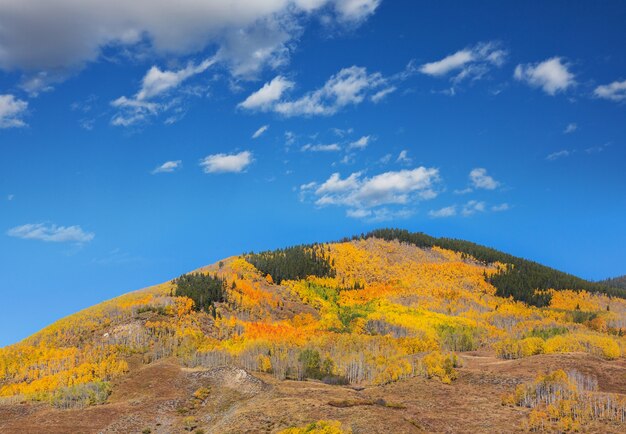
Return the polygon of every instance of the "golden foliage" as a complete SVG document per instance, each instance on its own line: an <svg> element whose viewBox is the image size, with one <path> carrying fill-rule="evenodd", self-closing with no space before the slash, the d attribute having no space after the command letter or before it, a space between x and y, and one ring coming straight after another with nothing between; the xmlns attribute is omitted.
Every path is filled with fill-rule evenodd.
<svg viewBox="0 0 626 434"><path fill-rule="evenodd" d="M459 360L453 352L480 348L494 350L502 358L528 357L539 354L583 351L609 359L621 358L626 350L626 301L585 292L553 291L550 307L538 308L495 296L495 288L486 280L506 264L482 264L467 256L439 248L426 249L373 238L318 247L335 269L335 277L314 277L275 285L270 274L264 277L242 257L228 259L218 270L228 283L225 303L217 303L215 317L193 310L192 299L172 296L170 283L119 297L56 322L27 340L0 350L0 396L22 395L34 399L47 399L54 391L73 386L107 381L127 372L126 358L131 354L141 354L145 362L176 355L189 365L215 366L233 363L250 370L272 373L279 378L317 378L329 382L370 383L383 384L419 374L448 384L456 378ZM555 409L539 407L533 409L528 423L538 427ZM574 427L578 419L558 418L562 426ZM516 402L509 397L503 403Z"/></svg>

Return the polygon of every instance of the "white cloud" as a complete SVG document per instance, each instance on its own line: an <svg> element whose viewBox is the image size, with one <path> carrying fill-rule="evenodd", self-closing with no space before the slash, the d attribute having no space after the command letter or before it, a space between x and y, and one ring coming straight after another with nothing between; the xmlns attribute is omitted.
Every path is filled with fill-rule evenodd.
<svg viewBox="0 0 626 434"><path fill-rule="evenodd" d="M465 79L481 79L493 66L500 67L504 63L507 56L507 52L500 48L499 44L494 42L480 43L474 46L458 51L439 60L421 65L417 70L421 73L437 77L447 76L449 73L456 72L452 77L453 82L459 82Z"/></svg>
<svg viewBox="0 0 626 434"><path fill-rule="evenodd" d="M471 193L474 191L472 187L468 187L464 189L460 189L454 190L454 193L457 194L461 195Z"/></svg>
<svg viewBox="0 0 626 434"><path fill-rule="evenodd" d="M610 142L608 142L601 145L598 145L586 148L585 151L587 154L591 154L603 152L613 144Z"/></svg>
<svg viewBox="0 0 626 434"><path fill-rule="evenodd" d="M396 162L402 163L405 164L409 164L413 161L412 160L409 156L408 158L408 151L406 150L402 150L399 154L396 160Z"/></svg>
<svg viewBox="0 0 626 434"><path fill-rule="evenodd" d="M371 136L363 136L357 140L352 142L348 145L348 149L363 149L367 147L371 139Z"/></svg>
<svg viewBox="0 0 626 434"><path fill-rule="evenodd" d="M368 209L348 209L346 212L346 216L357 219L363 219L368 217L372 215L372 211Z"/></svg>
<svg viewBox="0 0 626 434"><path fill-rule="evenodd" d="M443 218L455 216L457 214L457 210L455 205L451 205L453 206L449 206L436 210L432 210L428 213L430 217L435 218Z"/></svg>
<svg viewBox="0 0 626 434"><path fill-rule="evenodd" d="M594 91L594 95L599 98L607 99L612 101L619 102L626 100L626 80L621 81L615 81L609 84L605 85L601 85L597 87Z"/></svg>
<svg viewBox="0 0 626 434"><path fill-rule="evenodd" d="M275 66L287 58L308 18L315 15L350 25L358 24L376 11L380 0L182 0L176 1L132 0L110 0L105 2L96 0L9 0L0 2L0 69L8 70L41 71L75 70L100 58L103 49L112 48L163 56L182 56L199 52L208 47L217 47L219 59L227 64L235 75L246 75L257 71L265 65ZM73 19L68 26L68 17Z"/></svg>
<svg viewBox="0 0 626 434"><path fill-rule="evenodd" d="M145 121L150 117L173 108L177 108L178 99L170 99L166 101L156 102L152 100L168 95L185 81L194 76L204 72L215 63L215 59L207 59L197 65L190 63L184 68L174 71L162 70L156 66L151 67L144 76L139 91L131 98L123 96L111 102L111 105L119 110L113 117L111 123L116 126L130 126ZM167 119L165 123L172 123L180 119L181 115L180 111Z"/></svg>
<svg viewBox="0 0 626 434"><path fill-rule="evenodd" d="M335 8L338 13L340 18L346 21L358 22L365 19L376 11L382 0L342 0L335 3ZM320 3L320 0L309 0L308 3Z"/></svg>
<svg viewBox="0 0 626 434"><path fill-rule="evenodd" d="M252 139L256 139L260 137L262 135L269 129L269 125L263 125L253 133L252 138Z"/></svg>
<svg viewBox="0 0 626 434"><path fill-rule="evenodd" d="M181 167L182 167L182 161L180 160L176 160L174 161L168 161L164 163L156 168L151 172L152 174L165 173L169 173L173 172Z"/></svg>
<svg viewBox="0 0 626 434"><path fill-rule="evenodd" d="M155 97L171 90L179 86L183 82L193 76L204 72L215 63L215 59L207 59L197 65L190 64L184 68L176 71L162 70L154 65L146 74L142 80L141 88L137 94L136 99L144 101Z"/></svg>
<svg viewBox="0 0 626 434"><path fill-rule="evenodd" d="M396 91L398 89L394 86L390 86L379 91L372 95L370 99L373 101L371 102L377 103L381 101L385 98L390 94Z"/></svg>
<svg viewBox="0 0 626 434"><path fill-rule="evenodd" d="M260 110L264 111L272 109L274 103L278 101L286 91L294 87L294 83L282 76L277 76L272 81L267 83L261 88L247 97L244 101L239 104L239 107L251 110Z"/></svg>
<svg viewBox="0 0 626 434"><path fill-rule="evenodd" d="M15 197L15 195L13 194L9 194L8 196L7 194L7 199L8 201L12 201Z"/></svg>
<svg viewBox="0 0 626 434"><path fill-rule="evenodd" d="M339 128L332 128L332 131L338 136L342 138L354 132L354 129L352 128L343 129Z"/></svg>
<svg viewBox="0 0 626 434"><path fill-rule="evenodd" d="M296 116L331 115L350 105L357 105L364 101L367 95L384 85L386 81L380 73L369 74L365 68L353 66L343 69L329 79L320 89L310 92L295 100L279 100L280 97L272 100L268 108L287 117Z"/></svg>
<svg viewBox="0 0 626 434"><path fill-rule="evenodd" d="M24 127L26 124L23 119L24 116L28 107L28 102L17 99L14 95L7 94L3 95L0 95L0 129L5 128Z"/></svg>
<svg viewBox="0 0 626 434"><path fill-rule="evenodd" d="M571 152L568 150L560 150L562 151L557 151L549 154L546 158L547 160L552 161L562 158L570 156Z"/></svg>
<svg viewBox="0 0 626 434"><path fill-rule="evenodd" d="M463 216L468 217L477 213L481 213L485 211L486 205L484 201L469 200L462 208L461 213Z"/></svg>
<svg viewBox="0 0 626 434"><path fill-rule="evenodd" d="M306 152L306 151L315 152L336 152L341 150L341 148L338 144L334 143L332 144L327 144L325 145L321 144L313 145L311 144L307 144L301 147L301 151Z"/></svg>
<svg viewBox="0 0 626 434"><path fill-rule="evenodd" d="M469 177L471 183L474 188L491 190L495 189L501 184L493 178L487 174L487 170L483 168L475 168L470 172Z"/></svg>
<svg viewBox="0 0 626 434"><path fill-rule="evenodd" d="M347 217L358 219L363 219L369 222L381 222L408 218L415 214L414 210L403 208L397 210L393 210L386 207L373 209L349 209L345 212Z"/></svg>
<svg viewBox="0 0 626 434"><path fill-rule="evenodd" d="M533 64L517 65L514 72L514 79L525 82L534 87L540 87L545 92L550 95L555 95L556 93L564 91L575 84L575 75L568 70L568 64L564 63L560 57L553 57L542 62Z"/></svg>
<svg viewBox="0 0 626 434"><path fill-rule="evenodd" d="M315 190L315 194L319 196L326 194L332 194L341 193L358 188L360 182L361 172L352 173L348 178L342 180L339 173L334 173L323 183ZM318 183L314 183L311 187L315 187Z"/></svg>
<svg viewBox="0 0 626 434"><path fill-rule="evenodd" d="M578 129L578 127L576 123L569 123L566 127L563 132L565 134L570 134L574 132Z"/></svg>
<svg viewBox="0 0 626 434"><path fill-rule="evenodd" d="M205 173L239 173L245 170L253 161L253 156L251 152L247 151L243 151L236 154L222 154L224 153L210 155L201 160L200 164Z"/></svg>
<svg viewBox="0 0 626 434"><path fill-rule="evenodd" d="M315 203L320 206L330 205L345 206L351 209L365 209L374 208L384 205L405 205L414 201L429 199L437 196L436 187L440 181L438 169L434 168L419 167L412 170L391 171L370 177L364 177L362 172L355 172L343 180L338 173L334 174L314 191ZM313 187L303 188L304 192L311 191Z"/></svg>
<svg viewBox="0 0 626 434"><path fill-rule="evenodd" d="M510 205L507 203L503 203L501 204L492 206L491 209L491 211L496 212L501 212L506 211L510 209Z"/></svg>
<svg viewBox="0 0 626 434"><path fill-rule="evenodd" d="M65 227L52 224L36 223L38 224L27 224L10 229L7 233L8 236L26 239L31 239L49 242L72 242L81 244L89 242L95 237L95 233L86 232L79 226L71 226Z"/></svg>

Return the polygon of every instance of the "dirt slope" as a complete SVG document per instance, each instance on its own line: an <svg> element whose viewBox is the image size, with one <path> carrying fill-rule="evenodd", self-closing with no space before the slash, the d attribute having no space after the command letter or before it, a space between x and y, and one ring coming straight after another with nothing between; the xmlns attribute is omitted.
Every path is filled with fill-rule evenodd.
<svg viewBox="0 0 626 434"><path fill-rule="evenodd" d="M278 381L268 375L252 375L240 369L229 367L205 370L183 368L172 358L147 365L133 364L132 373L115 385L114 392L106 404L79 410L57 410L45 405L21 404L0 407L0 433L140 433L147 428L153 433L183 433L200 428L209 433L273 433L290 426L306 424L319 419L336 419L351 427L354 433L503 433L524 432L523 421L527 413L526 409L508 407L500 405L500 396L513 390L516 384L532 379L539 373L558 368L575 368L598 378L600 390L626 394L626 360L607 362L586 354L544 355L509 361L503 361L488 353L464 353L465 366L459 370L459 379L449 386L437 381L414 378L382 386L360 388L328 385L318 382ZM617 425L591 426L588 432L619 433L625 428ZM193 393L202 388L208 391L206 397L195 398Z"/></svg>

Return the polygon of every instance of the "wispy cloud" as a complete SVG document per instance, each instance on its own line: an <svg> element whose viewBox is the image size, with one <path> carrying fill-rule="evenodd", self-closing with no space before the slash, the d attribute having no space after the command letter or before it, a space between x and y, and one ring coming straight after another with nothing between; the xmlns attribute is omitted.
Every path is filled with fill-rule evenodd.
<svg viewBox="0 0 626 434"><path fill-rule="evenodd" d="M184 68L175 71L163 70L154 65L144 76L139 91L132 97L122 96L112 101L111 106L119 110L111 120L112 125L125 127L146 121L150 117L166 111L176 106L177 100L173 99L162 100L161 97L168 95L185 81L194 76L203 73L217 61L213 58L205 60L197 65L190 63ZM179 118L179 116L170 116L168 123Z"/></svg>
<svg viewBox="0 0 626 434"><path fill-rule="evenodd" d="M345 216L356 219L362 219L368 222L375 223L409 218L415 214L414 210L406 208L402 208L397 210L393 210L386 207L375 209L348 209Z"/></svg>
<svg viewBox="0 0 626 434"><path fill-rule="evenodd" d="M226 154L222 153L218 154L210 155L201 160L200 165L203 169L205 173L242 173L253 161L253 154L249 151L243 151L235 154Z"/></svg>
<svg viewBox="0 0 626 434"><path fill-rule="evenodd" d="M348 149L364 149L367 147L371 140L371 136L362 136L361 138L348 144Z"/></svg>
<svg viewBox="0 0 626 434"><path fill-rule="evenodd" d="M605 85L601 85L595 88L594 92L594 96L599 98L606 99L617 102L621 102L626 100L626 80L621 81L615 81L609 84Z"/></svg>
<svg viewBox="0 0 626 434"><path fill-rule="evenodd" d="M458 83L466 79L476 80L484 77L492 67L499 67L503 65L506 59L508 53L496 42L489 42L485 43L480 43L474 46L460 50L437 61L423 64L418 68L419 72L436 77L441 77L450 75L453 82Z"/></svg>
<svg viewBox="0 0 626 434"><path fill-rule="evenodd" d="M317 144L315 145L311 144L307 144L301 147L301 151L305 152L309 151L310 152L336 152L342 150L339 144L334 143L332 144Z"/></svg>
<svg viewBox="0 0 626 434"><path fill-rule="evenodd" d="M612 145L612 142L608 142L601 145L592 146L585 149L585 153L590 154L599 153L604 151Z"/></svg>
<svg viewBox="0 0 626 434"><path fill-rule="evenodd" d="M455 216L457 213L457 209L456 205L452 205L435 210L432 210L428 213L431 218L445 218Z"/></svg>
<svg viewBox="0 0 626 434"><path fill-rule="evenodd" d="M516 66L514 73L514 78L518 80L526 83L533 87L539 87L546 93L550 95L554 95L559 92L562 92L575 85L575 75L569 71L569 65L563 61L562 57L554 57L538 63L530 64L520 64Z"/></svg>
<svg viewBox="0 0 626 434"><path fill-rule="evenodd" d="M412 163L412 159L408 156L408 151L406 150L402 150L399 154L397 158L396 157L396 162L403 164L407 164L407 165Z"/></svg>
<svg viewBox="0 0 626 434"><path fill-rule="evenodd" d="M552 161L562 158L565 158L570 156L571 155L571 151L567 150L561 150L548 154L546 157L547 160Z"/></svg>
<svg viewBox="0 0 626 434"><path fill-rule="evenodd" d="M491 206L491 211L496 212L503 212L511 209L510 205L507 203L502 203L500 204Z"/></svg>
<svg viewBox="0 0 626 434"><path fill-rule="evenodd" d="M575 132L576 130L577 132L578 127L576 123L569 123L566 127L563 132L565 134L570 134Z"/></svg>
<svg viewBox="0 0 626 434"><path fill-rule="evenodd" d="M464 204L461 210L461 214L465 217L471 216L477 213L481 213L485 212L486 207L486 203L483 201L471 200Z"/></svg>
<svg viewBox="0 0 626 434"><path fill-rule="evenodd" d="M0 95L0 129L6 128L25 127L26 124L23 118L28 108L28 102L18 99L14 95L8 94Z"/></svg>
<svg viewBox="0 0 626 434"><path fill-rule="evenodd" d="M168 161L157 167L151 172L152 174L165 173L169 173L173 172L181 167L182 167L182 161L180 160L177 160L173 161Z"/></svg>
<svg viewBox="0 0 626 434"><path fill-rule="evenodd" d="M279 76L249 96L239 106L245 109L265 111L273 111L286 117L301 116L331 115L348 106L362 103L368 95L372 95L385 85L387 81L380 73L370 73L363 67L352 66L343 69L329 79L321 88L307 93L299 98L291 100L283 98L285 91L294 87L294 83Z"/></svg>
<svg viewBox="0 0 626 434"><path fill-rule="evenodd" d="M269 129L269 125L263 125L253 133L252 138L252 139L256 139L260 137L262 135Z"/></svg>
<svg viewBox="0 0 626 434"><path fill-rule="evenodd" d="M389 86L373 94L370 98L372 102L377 103L381 102L383 100L389 95L397 90L397 86Z"/></svg>
<svg viewBox="0 0 626 434"><path fill-rule="evenodd" d="M35 224L27 224L9 229L7 235L13 237L24 239L40 240L46 242L56 242L60 243L67 242L71 242L81 244L92 241L96 237L94 233L84 231L80 226L58 226L54 224L37 223Z"/></svg>

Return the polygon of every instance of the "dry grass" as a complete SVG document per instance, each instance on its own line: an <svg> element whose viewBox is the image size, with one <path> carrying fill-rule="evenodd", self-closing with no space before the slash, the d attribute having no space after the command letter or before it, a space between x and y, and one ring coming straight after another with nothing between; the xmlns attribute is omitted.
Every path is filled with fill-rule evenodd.
<svg viewBox="0 0 626 434"><path fill-rule="evenodd" d="M137 359L131 365L131 373L117 384L107 404L79 410L59 410L35 403L11 403L0 406L0 433L138 433L149 429L153 434L183 432L191 426L207 433L273 433L291 426L300 426L321 419L338 420L357 433L509 433L522 432L527 410L502 406L499 396L512 390L515 385L558 367L565 369L572 367L598 378L600 390L626 394L626 360L608 362L585 354L545 355L510 361L499 360L489 353L466 353L465 366L459 370L459 379L449 386L437 381L415 378L381 386L358 388L329 385L313 381L279 381L266 374L252 376L232 368L209 371L182 369L175 360L164 360L144 366ZM586 432L618 433L623 431L617 426L591 426ZM201 401L193 394L202 388L211 392Z"/></svg>

